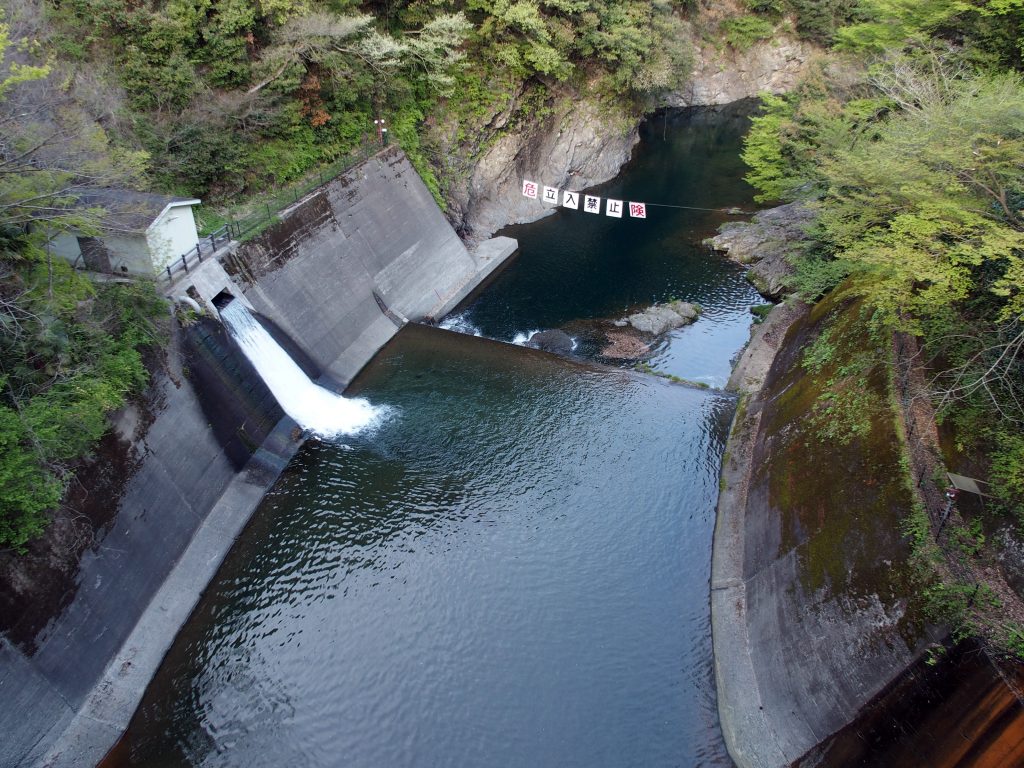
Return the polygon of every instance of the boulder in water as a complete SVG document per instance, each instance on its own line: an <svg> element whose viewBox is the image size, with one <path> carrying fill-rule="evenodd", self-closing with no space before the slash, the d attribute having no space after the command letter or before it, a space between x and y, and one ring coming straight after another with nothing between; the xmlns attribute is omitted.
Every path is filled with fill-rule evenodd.
<svg viewBox="0 0 1024 768"><path fill-rule="evenodd" d="M662 335L668 331L694 322L700 314L700 306L684 301L674 301L667 304L653 306L646 310L629 316L626 320L630 326L641 332L655 336Z"/></svg>
<svg viewBox="0 0 1024 768"><path fill-rule="evenodd" d="M574 345L572 338L562 330L554 329L539 332L533 335L526 343L527 346L538 349L561 355L568 355L572 353Z"/></svg>

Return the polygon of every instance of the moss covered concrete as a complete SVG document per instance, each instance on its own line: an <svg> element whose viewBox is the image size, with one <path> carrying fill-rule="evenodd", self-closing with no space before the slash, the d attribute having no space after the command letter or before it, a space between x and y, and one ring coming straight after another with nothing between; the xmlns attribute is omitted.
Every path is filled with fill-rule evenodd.
<svg viewBox="0 0 1024 768"><path fill-rule="evenodd" d="M756 375L737 385L747 395L728 442L715 536L712 582L712 614L720 715L729 750L739 767L790 765L843 726L922 652L927 632L913 595L907 559L910 550L900 534L900 523L912 503L889 393L887 345L877 345L861 330L858 303L829 298L812 308L790 309L785 328L774 327L778 340L762 385ZM756 339L743 357L765 356Z"/></svg>

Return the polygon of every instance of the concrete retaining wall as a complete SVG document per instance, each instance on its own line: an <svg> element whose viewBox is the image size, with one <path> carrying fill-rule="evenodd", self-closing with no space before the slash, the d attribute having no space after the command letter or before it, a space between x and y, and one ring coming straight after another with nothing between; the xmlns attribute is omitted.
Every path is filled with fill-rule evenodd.
<svg viewBox="0 0 1024 768"><path fill-rule="evenodd" d="M113 422L130 457L124 464L137 469L124 485L121 497L106 500L118 510L111 524L83 554L68 602L32 640L15 643L6 635L0 643L0 766L36 765L80 711L178 560L211 510L281 420L282 412L244 358L236 354L217 323L195 326L176 336L168 353L168 367L157 374L145 402L120 411ZM117 734L98 725L88 731L109 748ZM191 611L190 596L184 592L162 609ZM293 447L285 444L278 452L283 459ZM169 643L178 627L173 625L164 639ZM86 765L87 760L76 757L71 764ZM266 475L266 488L277 476ZM155 645L159 660L165 650Z"/></svg>
<svg viewBox="0 0 1024 768"><path fill-rule="evenodd" d="M907 567L908 548L900 535L900 523L911 502L901 474L893 421L884 411L870 416L870 433L848 441L824 439L811 427L806 404L826 376L802 368L801 352L820 334L830 310L856 312L824 301L812 309L799 304L777 306L755 333L729 384L742 395L726 450L714 538L711 585L712 628L720 721L730 754L739 768L779 768L798 764L807 753L849 722L915 659L933 636L911 598L915 586Z"/></svg>
<svg viewBox="0 0 1024 768"><path fill-rule="evenodd" d="M344 387L396 332L404 319L440 318L516 250L516 241L502 237L484 242L471 253L463 245L403 153L393 146L316 191L284 214L281 222L237 249L225 265L253 307L276 323L318 366L324 378Z"/></svg>

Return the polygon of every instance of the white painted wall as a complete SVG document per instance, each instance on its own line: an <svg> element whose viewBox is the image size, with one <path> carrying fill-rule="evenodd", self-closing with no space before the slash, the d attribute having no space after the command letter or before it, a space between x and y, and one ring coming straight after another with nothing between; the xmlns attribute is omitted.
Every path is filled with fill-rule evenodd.
<svg viewBox="0 0 1024 768"><path fill-rule="evenodd" d="M81 253L76 235L66 232L62 232L50 237L50 247L53 253L59 257L73 264L78 260L77 266L81 268L82 264L79 258Z"/></svg>
<svg viewBox="0 0 1024 768"><path fill-rule="evenodd" d="M161 272L169 264L194 247L198 240L197 230L191 206L183 205L170 208L151 225L146 234L152 261L152 272Z"/></svg>
<svg viewBox="0 0 1024 768"><path fill-rule="evenodd" d="M153 275L155 270L152 265L146 235L140 234L105 234L100 238L109 252L111 269L113 273L118 274L126 271L130 274Z"/></svg>

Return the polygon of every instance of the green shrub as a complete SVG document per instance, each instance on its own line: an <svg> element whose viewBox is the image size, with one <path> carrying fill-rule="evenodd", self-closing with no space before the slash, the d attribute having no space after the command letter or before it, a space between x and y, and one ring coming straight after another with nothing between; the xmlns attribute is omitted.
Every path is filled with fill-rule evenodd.
<svg viewBox="0 0 1024 768"><path fill-rule="evenodd" d="M731 47L740 52L748 50L758 42L772 38L775 28L771 21L754 15L745 15L727 19L723 21L720 27L726 43Z"/></svg>

